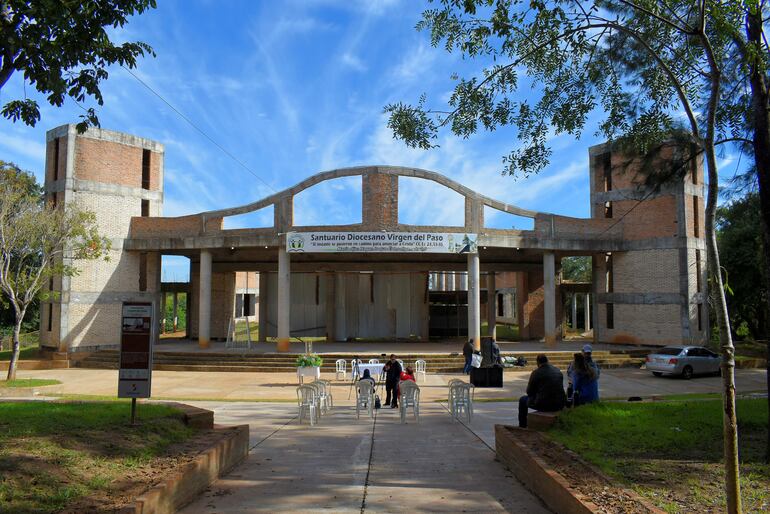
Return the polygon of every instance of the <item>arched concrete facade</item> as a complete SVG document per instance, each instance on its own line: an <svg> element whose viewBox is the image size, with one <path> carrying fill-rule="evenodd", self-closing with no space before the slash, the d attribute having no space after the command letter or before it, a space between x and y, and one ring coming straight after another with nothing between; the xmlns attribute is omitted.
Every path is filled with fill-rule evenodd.
<svg viewBox="0 0 770 514"><path fill-rule="evenodd" d="M559 261L567 255L593 256L594 336L599 341L670 343L705 337L704 304L703 183L700 163L679 183L655 192L635 181L628 160L604 145L590 149L591 218L581 219L528 210L482 195L434 171L392 166L361 166L316 173L292 187L246 205L179 217L159 217L159 207L146 209L145 201L162 202L162 151L150 154L161 171L151 190L116 185L116 176L144 178L145 167L132 165L126 155L147 156L147 148L162 149L160 144L109 131L90 131L81 136L64 127L49 132L49 148L53 140L75 151L62 177L46 179L46 190L50 195L62 191L75 199L87 189L106 205L96 204L97 218L102 226L121 225L114 235L119 249L115 265L97 271L93 281L65 293L94 300L83 316L140 293L158 296L160 254L191 257L191 333L205 347L211 338L225 337L227 316L232 314L236 271L260 272L260 323L273 327L280 347L284 349L293 333L298 303L291 297L313 295L315 304L308 315L329 339L351 337L350 320L358 316L358 327L368 322L344 307L356 303L366 294L377 304L372 288L396 287L401 298L383 303L385 311L371 311L368 316L396 316L395 326L407 315L410 333L427 338L426 301L430 273L442 278L445 291L454 291L463 280L467 280L468 332L477 343L480 337L481 291L490 289L487 318L494 319L494 292L501 288L517 290L517 318L522 336L555 343L559 335ZM476 234L479 251L464 254L436 253L287 253L286 233L295 232L339 232L366 232ZM360 175L362 187L361 223L344 225L294 226L294 200L297 194L328 180ZM460 226L402 224L398 216L400 177L430 180L464 197L464 223ZM501 229L484 226L484 207L534 220L532 230ZM273 207L272 227L224 229L224 219L267 208ZM111 332L112 314L100 320L101 334L89 327L78 342L65 343L66 348L104 346ZM138 285L111 297L104 292L116 275L138 273ZM82 172L95 167L94 163L112 162L119 174L80 177ZM119 212L105 208L114 196L131 198L131 208ZM67 312L64 299L57 313L60 323L78 323ZM503 284L494 273L517 272L516 284ZM385 313L409 301L409 314ZM136 259L139 269L124 270L122 263Z"/></svg>

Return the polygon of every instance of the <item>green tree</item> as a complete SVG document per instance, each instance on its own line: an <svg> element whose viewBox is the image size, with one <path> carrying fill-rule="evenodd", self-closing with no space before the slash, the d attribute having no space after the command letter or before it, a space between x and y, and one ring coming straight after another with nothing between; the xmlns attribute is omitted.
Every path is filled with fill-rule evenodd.
<svg viewBox="0 0 770 514"><path fill-rule="evenodd" d="M136 67L136 59L146 53L154 56L153 48L142 42L127 42L117 46L110 39L105 29L124 26L131 16L157 6L155 0L0 0L0 91L15 71L23 73L25 81L44 94L51 105L61 106L67 96L77 102L83 102L90 96L101 106L104 101L98 85L108 77L107 67L115 63L130 68ZM2 108L3 116L13 121L20 120L33 127L40 118L39 105L34 99L11 99ZM82 132L90 125L99 126L99 121L94 108L88 108L77 128Z"/></svg>
<svg viewBox="0 0 770 514"><path fill-rule="evenodd" d="M738 475L737 422L735 413L734 352L714 230L718 193L717 144L734 140L746 124L745 112L734 108L736 96L743 92L753 69L762 71L767 51L764 41L748 45L752 63L740 60L736 47L748 15L754 13L762 22L765 5L757 1L655 0L441 0L438 8L425 11L416 28L430 31L433 46L443 44L446 51L459 51L464 58L481 59L489 63L478 76L458 78L448 108L430 109L424 94L416 105L399 103L388 105L389 127L410 146L431 148L440 129L447 127L457 136L468 137L480 129L492 130L509 125L516 128L520 145L502 158L505 173L529 175L545 168L551 153L547 140L552 133L581 136L591 112L605 112L598 132L609 140L623 143L623 150L652 158L666 141L688 142L704 156L709 177L705 220L708 266L723 359L726 489L728 513L741 512ZM657 181L686 172L684 161L653 177ZM518 76L521 69L538 88L532 88ZM523 86L534 99L518 94Z"/></svg>
<svg viewBox="0 0 770 514"><path fill-rule="evenodd" d="M95 214L76 206L49 208L42 204L39 195L30 193L28 185L35 178L17 168L6 168L0 176L0 290L14 311L13 352L9 365L7 380L15 379L20 346L19 336L21 327L30 306L36 300L49 300L51 294L45 286L50 278L57 276L74 276L78 271L74 263L82 259L96 259L102 257L109 248L110 242L97 234Z"/></svg>
<svg viewBox="0 0 770 514"><path fill-rule="evenodd" d="M27 194L38 198L42 204L43 198L43 189L37 182L32 174L23 172L18 166L13 163L0 160L0 175L8 175L14 177L14 180L18 180L18 187L27 192ZM15 322L15 314L9 303L5 299L5 297L0 295L0 350L2 350L2 344L6 337L12 334L12 328ZM22 328L24 331L36 331L39 324L39 302L36 301L31 304L26 316L26 320Z"/></svg>
<svg viewBox="0 0 770 514"><path fill-rule="evenodd" d="M719 208L717 214L718 241L721 261L724 268L730 293L727 299L734 334L742 326L746 326L752 339L761 341L766 337L768 321L766 290L757 286L758 279L766 280L767 267L762 248L761 216L759 196L755 191L750 193Z"/></svg>
<svg viewBox="0 0 770 514"><path fill-rule="evenodd" d="M591 257L585 256L576 256L562 259L561 263L562 267L562 279L572 282L591 282L592 278L592 264Z"/></svg>

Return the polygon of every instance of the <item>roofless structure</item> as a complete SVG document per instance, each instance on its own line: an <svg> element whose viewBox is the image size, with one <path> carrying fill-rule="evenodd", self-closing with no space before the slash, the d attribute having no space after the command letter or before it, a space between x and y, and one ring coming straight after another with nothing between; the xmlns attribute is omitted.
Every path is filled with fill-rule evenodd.
<svg viewBox="0 0 770 514"><path fill-rule="evenodd" d="M96 128L79 135L71 124L47 132L46 195L53 206L77 202L95 211L102 233L113 240L110 261L79 261L80 275L53 280L49 288L61 293L41 309L41 345L64 351L91 350L118 344L122 301L153 301L159 321L161 305L161 255L178 255L190 257L189 310L189 335L205 348L212 339L225 338L234 309L237 271L259 272L260 338L276 337L278 351L286 351L292 335L324 335L328 340L346 341L364 337L428 339L431 335L431 294L449 273L461 272L468 278L457 284L467 304L467 333L478 345L481 336L482 294L486 289L488 330L494 333L498 281L502 276L516 288L516 312L522 338L554 343L560 338L560 260L568 255L592 256L594 308L591 315L595 341L665 344L702 340L706 337L705 266L702 163L693 158L691 169L678 181L655 192L637 181L638 164L603 145L590 148L591 218L581 219L523 209L483 195L433 171L391 166L361 166L318 173L290 188L249 204L180 217L162 217L164 148L159 142ZM293 217L295 195L327 180L361 176L361 223L343 225L297 226ZM428 179L464 197L464 223L460 226L419 226L399 222L399 178ZM226 230L225 219L267 208L274 210L272 227ZM486 227L483 213L489 208L533 220L531 231ZM662 151L661 160L683 150L671 147Z"/></svg>

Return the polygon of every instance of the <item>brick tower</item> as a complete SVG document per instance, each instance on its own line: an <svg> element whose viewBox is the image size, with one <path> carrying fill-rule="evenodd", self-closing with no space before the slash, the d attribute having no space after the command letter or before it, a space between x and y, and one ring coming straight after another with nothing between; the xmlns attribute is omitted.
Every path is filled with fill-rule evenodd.
<svg viewBox="0 0 770 514"><path fill-rule="evenodd" d="M704 232L704 186L702 157L688 159L682 177L656 190L643 184L639 159L630 159L604 144L590 148L591 170L591 217L617 219L622 228L624 250L595 256L593 265L594 289L597 307L594 313L595 338L599 342L643 342L657 344L704 344L708 337L708 309L706 287L706 258ZM658 162L666 162L674 157L691 155L692 150L672 145L661 149Z"/></svg>
<svg viewBox="0 0 770 514"><path fill-rule="evenodd" d="M64 351L88 351L95 347L116 346L120 343L121 304L125 301L155 301L157 320L160 306L160 255L155 253L126 252L123 248L123 240L128 237L131 218L135 216L160 216L163 197L163 146L157 142L122 133L92 128L79 135L74 125L64 125L48 131L46 142L45 192L49 205L79 205L95 213L100 235L110 238L112 245L108 260L78 261L72 263L80 272L74 277L55 277L47 287L59 293L55 299L41 305L40 347Z"/></svg>

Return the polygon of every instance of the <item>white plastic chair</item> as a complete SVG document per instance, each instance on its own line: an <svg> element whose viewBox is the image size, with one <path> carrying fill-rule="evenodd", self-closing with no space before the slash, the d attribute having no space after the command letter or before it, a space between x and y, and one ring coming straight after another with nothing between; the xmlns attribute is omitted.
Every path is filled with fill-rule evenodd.
<svg viewBox="0 0 770 514"><path fill-rule="evenodd" d="M369 364L378 364L381 362L377 359L369 359Z"/></svg>
<svg viewBox="0 0 770 514"><path fill-rule="evenodd" d="M360 409L362 408L366 409L367 413L372 417L374 416L374 384L369 380L360 380L357 384L356 411L357 420L360 416Z"/></svg>
<svg viewBox="0 0 770 514"><path fill-rule="evenodd" d="M299 412L299 423L302 424L303 417L308 416L310 424L312 427L318 419L316 388L309 385L303 385L298 387L297 388L297 392Z"/></svg>
<svg viewBox="0 0 770 514"><path fill-rule="evenodd" d="M460 382L461 383L456 383L451 386L452 391L450 395L452 399L450 411L451 411L454 419L459 419L462 413L464 413L468 423L471 423L473 414L473 394L474 386L471 384Z"/></svg>
<svg viewBox="0 0 770 514"><path fill-rule="evenodd" d="M401 381L399 385L399 399L401 419L401 424L406 423L406 412L408 407L412 407L415 419L419 424L419 402L420 390L416 383L410 380L405 381Z"/></svg>
<svg viewBox="0 0 770 514"><path fill-rule="evenodd" d="M309 384L309 386L314 388L316 392L317 398L317 405L319 409L319 414L323 414L329 410L331 406L330 403L331 403L327 392L326 384L321 381L317 380Z"/></svg>
<svg viewBox="0 0 770 514"><path fill-rule="evenodd" d="M329 408L334 408L334 403L332 391L332 384L330 381L323 379L319 379L316 381L324 384L324 393L328 401Z"/></svg>
<svg viewBox="0 0 770 514"><path fill-rule="evenodd" d="M420 359L415 361L415 378L419 378L418 377L421 373L423 377L423 382L427 381L426 372L427 365L426 360Z"/></svg>
<svg viewBox="0 0 770 514"><path fill-rule="evenodd" d="M346 361L343 359L337 359L336 362L336 373L335 377L338 381L339 379L339 375L342 374L342 380L346 380Z"/></svg>
<svg viewBox="0 0 770 514"><path fill-rule="evenodd" d="M448 383L448 405L451 415L454 416L454 394L458 391L453 387L458 384L464 384L465 382L459 379L451 379Z"/></svg>
<svg viewBox="0 0 770 514"><path fill-rule="evenodd" d="M359 377L359 369L358 365L362 363L362 360L352 359L351 362L351 372L353 379L358 379Z"/></svg>

